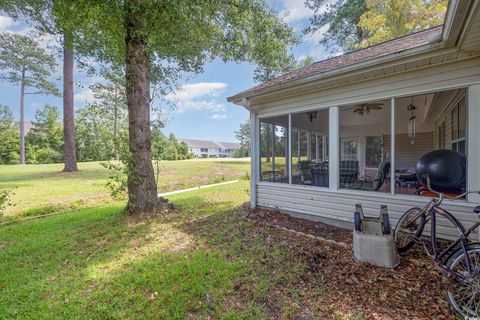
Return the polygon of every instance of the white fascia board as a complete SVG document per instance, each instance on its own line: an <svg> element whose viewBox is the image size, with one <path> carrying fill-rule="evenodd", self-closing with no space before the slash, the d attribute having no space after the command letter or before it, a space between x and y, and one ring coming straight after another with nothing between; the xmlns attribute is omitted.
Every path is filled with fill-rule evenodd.
<svg viewBox="0 0 480 320"><path fill-rule="evenodd" d="M444 44L439 41L427 44L403 51L390 54L365 60L354 64L348 65L321 73L316 74L295 80L254 92L250 94L232 96L227 98L227 101L244 107L243 99L262 95L272 93L283 90L287 88L304 85L319 80L326 80L331 77L343 74L386 63L397 62L395 61L410 57L414 57L422 54L435 51L444 48Z"/></svg>
<svg viewBox="0 0 480 320"><path fill-rule="evenodd" d="M471 22L472 16L475 11L475 8L478 6L479 2L478 0L449 0L448 6L444 24L442 32L442 40L446 47L453 47L457 45L461 40L468 26Z"/></svg>

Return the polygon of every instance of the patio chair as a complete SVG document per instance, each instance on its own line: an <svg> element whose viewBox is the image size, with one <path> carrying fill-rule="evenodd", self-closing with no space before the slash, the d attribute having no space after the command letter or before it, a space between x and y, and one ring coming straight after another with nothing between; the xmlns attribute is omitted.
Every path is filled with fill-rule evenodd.
<svg viewBox="0 0 480 320"><path fill-rule="evenodd" d="M374 191L379 191L386 181L389 175L390 171L390 167L391 165L389 160L385 160L380 163L376 174L373 178L368 176L361 177L357 179L358 186L352 187L352 189L356 189Z"/></svg>
<svg viewBox="0 0 480 320"><path fill-rule="evenodd" d="M341 160L339 163L340 179L340 183L343 185L348 185L353 183L358 180L359 170L359 162L355 160Z"/></svg>
<svg viewBox="0 0 480 320"><path fill-rule="evenodd" d="M312 185L315 186L325 187L329 187L329 176L328 163L327 165L323 164L316 166L310 168L310 172L312 180Z"/></svg>
<svg viewBox="0 0 480 320"><path fill-rule="evenodd" d="M297 164L298 173L299 173L301 180L303 184L310 185L312 184L310 170L310 161L306 160L308 161L299 161Z"/></svg>

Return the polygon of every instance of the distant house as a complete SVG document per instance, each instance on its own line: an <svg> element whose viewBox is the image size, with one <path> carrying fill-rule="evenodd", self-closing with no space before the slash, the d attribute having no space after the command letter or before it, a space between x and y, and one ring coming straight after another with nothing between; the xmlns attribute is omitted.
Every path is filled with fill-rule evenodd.
<svg viewBox="0 0 480 320"><path fill-rule="evenodd" d="M187 144L189 152L193 153L197 157L232 157L235 151L236 150L240 149L240 145L238 143L220 142L216 142L207 140L189 139L180 139L178 140Z"/></svg>
<svg viewBox="0 0 480 320"><path fill-rule="evenodd" d="M217 144L221 146L222 150L222 156L225 157L233 157L235 152L235 151L239 150L241 146L240 145L239 143L223 142L218 142Z"/></svg>
<svg viewBox="0 0 480 320"><path fill-rule="evenodd" d="M34 126L32 122L30 121L26 121L24 122L25 134L28 134ZM20 126L20 124L17 120L16 125L18 129Z"/></svg>

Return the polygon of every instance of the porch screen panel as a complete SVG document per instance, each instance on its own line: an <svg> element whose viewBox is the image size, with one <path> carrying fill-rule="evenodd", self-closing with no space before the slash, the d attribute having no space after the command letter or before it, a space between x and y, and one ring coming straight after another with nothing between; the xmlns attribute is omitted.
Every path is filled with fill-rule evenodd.
<svg viewBox="0 0 480 320"><path fill-rule="evenodd" d="M339 178L339 188L346 189L380 192L389 192L389 182L388 178L390 169L389 152L384 146L384 137L389 134L391 126L391 113L390 100L382 101L371 101L354 105L340 107L339 131L340 137Z"/></svg>
<svg viewBox="0 0 480 320"><path fill-rule="evenodd" d="M287 160L288 148L288 116L283 117L276 117L260 120L260 141L259 145L260 151L260 181L265 181L279 183L288 183L288 164Z"/></svg>
<svg viewBox="0 0 480 320"><path fill-rule="evenodd" d="M395 169L395 194L407 194L423 196L428 196L427 188L417 179L416 167L419 160L426 154L432 151L442 149L449 149L464 154L466 153L466 106L464 89L456 89L399 98L396 99ZM461 190L451 190L455 193L460 193ZM436 156L439 160L443 155L437 154ZM467 186L462 186L462 190Z"/></svg>
<svg viewBox="0 0 480 320"><path fill-rule="evenodd" d="M292 183L311 186L324 187L328 187L328 163L325 162L328 151L328 147L325 143L325 137L328 141L329 123L329 114L327 109L317 110L292 114Z"/></svg>

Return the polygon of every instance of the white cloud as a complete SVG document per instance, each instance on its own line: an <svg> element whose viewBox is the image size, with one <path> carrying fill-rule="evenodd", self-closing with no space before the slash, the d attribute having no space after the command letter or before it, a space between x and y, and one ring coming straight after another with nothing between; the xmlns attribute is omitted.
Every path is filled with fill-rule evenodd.
<svg viewBox="0 0 480 320"><path fill-rule="evenodd" d="M225 114L221 114L215 113L217 114L212 115L211 119L214 120L223 120L229 117Z"/></svg>
<svg viewBox="0 0 480 320"><path fill-rule="evenodd" d="M181 101L182 100L191 100L198 97L207 96L218 96L227 86L227 84L220 82L199 82L201 83L187 84L183 85L180 89L166 96L167 99L172 101L175 100Z"/></svg>
<svg viewBox="0 0 480 320"><path fill-rule="evenodd" d="M313 11L305 6L304 1L300 0L283 0L283 5L284 9L280 13L280 17L282 17L285 22L289 23L299 21L310 17L313 13Z"/></svg>
<svg viewBox="0 0 480 320"><path fill-rule="evenodd" d="M175 104L178 112L184 112L188 110L209 110L215 112L221 112L226 110L223 104L216 102L211 99L219 96L227 86L227 84L222 82L199 82L201 83L187 84L183 85L181 88L165 97L167 101Z"/></svg>
<svg viewBox="0 0 480 320"><path fill-rule="evenodd" d="M8 31L10 27L14 26L16 24L14 20L12 18L5 16L0 16L0 32Z"/></svg>
<svg viewBox="0 0 480 320"><path fill-rule="evenodd" d="M74 100L75 102L84 103L91 103L95 101L95 98L93 93L92 90L88 89L82 89L82 90L74 94Z"/></svg>

